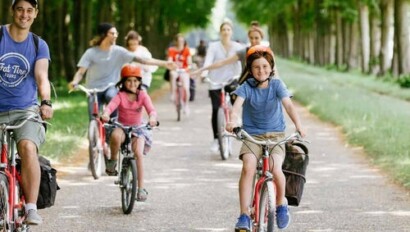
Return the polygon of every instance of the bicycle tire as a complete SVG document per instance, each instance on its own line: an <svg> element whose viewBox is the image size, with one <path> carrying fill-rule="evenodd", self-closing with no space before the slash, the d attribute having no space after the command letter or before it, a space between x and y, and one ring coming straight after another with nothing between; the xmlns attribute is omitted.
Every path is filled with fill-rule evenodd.
<svg viewBox="0 0 410 232"><path fill-rule="evenodd" d="M121 195L122 209L124 214L129 214L131 213L133 209L136 196L137 188L137 173L136 162L134 158L124 158L123 163L122 161L121 178Z"/></svg>
<svg viewBox="0 0 410 232"><path fill-rule="evenodd" d="M259 215L257 215L259 224L258 227L258 232L270 232L274 231L275 218L276 206L276 193L274 185L272 180L268 180L264 182L260 192Z"/></svg>
<svg viewBox="0 0 410 232"><path fill-rule="evenodd" d="M177 121L181 121L182 102L182 87L180 86L177 86L176 97L176 103L177 117ZM178 83L176 84L178 85Z"/></svg>
<svg viewBox="0 0 410 232"><path fill-rule="evenodd" d="M94 179L98 179L101 175L102 171L103 153L102 145L102 141L100 141L100 136L98 124L97 119L96 121L95 119L90 121L88 133L89 141L89 163L91 172Z"/></svg>
<svg viewBox="0 0 410 232"><path fill-rule="evenodd" d="M1 173L0 176L0 222L1 220L0 227L0 231L5 231L9 232L14 230L13 225L13 224L9 222L10 214L9 196L8 191L8 180L4 173Z"/></svg>
<svg viewBox="0 0 410 232"><path fill-rule="evenodd" d="M217 115L217 124L218 132L217 130L218 136L219 149L222 160L226 160L229 158L230 154L230 138L228 137L224 137L223 134L225 130L226 121L225 118L224 110L221 106L218 110Z"/></svg>

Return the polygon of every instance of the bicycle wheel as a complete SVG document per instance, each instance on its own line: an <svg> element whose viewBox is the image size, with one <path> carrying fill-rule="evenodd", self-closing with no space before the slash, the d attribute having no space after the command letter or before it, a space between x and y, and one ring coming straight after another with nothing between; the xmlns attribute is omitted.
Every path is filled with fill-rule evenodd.
<svg viewBox="0 0 410 232"><path fill-rule="evenodd" d="M124 158L122 165L121 174L121 191L122 209L124 213L125 214L129 214L132 212L136 196L137 188L137 177L136 162L134 158Z"/></svg>
<svg viewBox="0 0 410 232"><path fill-rule="evenodd" d="M181 119L182 104L182 100L183 92L182 94L183 89L180 85L179 87L179 83L177 83L178 87L177 85L176 98L176 103L177 117L177 121L180 121Z"/></svg>
<svg viewBox="0 0 410 232"><path fill-rule="evenodd" d="M261 189L260 196L259 212L258 219L259 224L258 229L259 232L270 232L274 231L274 225L276 206L276 193L273 181L269 180L265 181Z"/></svg>
<svg viewBox="0 0 410 232"><path fill-rule="evenodd" d="M98 179L101 175L102 171L103 153L102 144L101 146L102 141L100 141L100 136L99 132L98 123L96 120L91 120L89 126L88 134L89 140L89 163L91 172L94 179Z"/></svg>
<svg viewBox="0 0 410 232"><path fill-rule="evenodd" d="M9 203L8 186L8 182L7 177L3 174L5 173L1 173L0 176L0 231L13 231L13 225L9 222L10 214L9 215L10 207Z"/></svg>
<svg viewBox="0 0 410 232"><path fill-rule="evenodd" d="M228 137L224 137L223 134L225 130L226 121L225 118L224 110L221 106L218 110L217 117L218 138L219 148L220 153L222 160L225 160L229 158L230 154L230 138Z"/></svg>

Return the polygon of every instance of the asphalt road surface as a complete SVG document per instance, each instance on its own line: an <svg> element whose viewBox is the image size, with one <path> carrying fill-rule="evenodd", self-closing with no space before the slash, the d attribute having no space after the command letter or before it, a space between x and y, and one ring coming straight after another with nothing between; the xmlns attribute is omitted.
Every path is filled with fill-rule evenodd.
<svg viewBox="0 0 410 232"><path fill-rule="evenodd" d="M149 193L147 202L136 202L133 212L129 215L122 214L120 190L114 183L115 177L104 176L95 181L87 169L86 137L77 155L61 163L54 163L59 172L59 184L62 188L58 193L55 206L39 211L45 222L40 226L32 227L32 231L204 231L232 231L239 215L238 190L238 181L241 169L241 163L237 157L240 142L234 144L234 155L226 161L222 161L219 155L209 151L212 134L210 124L210 101L208 97L206 84L197 84L196 100L191 103L191 114L180 122L176 122L176 114L167 92L156 98L155 103L161 124L159 130L154 131L154 143L153 148L145 160L145 173L146 187ZM361 149L348 146L338 129L331 125L319 121L303 108L298 106L302 121L308 131L310 162L307 172L307 181L300 207L291 207L292 222L287 231L331 232L336 231L410 231L410 197L409 192L391 182L382 171L372 166ZM289 132L294 127L289 124Z"/></svg>

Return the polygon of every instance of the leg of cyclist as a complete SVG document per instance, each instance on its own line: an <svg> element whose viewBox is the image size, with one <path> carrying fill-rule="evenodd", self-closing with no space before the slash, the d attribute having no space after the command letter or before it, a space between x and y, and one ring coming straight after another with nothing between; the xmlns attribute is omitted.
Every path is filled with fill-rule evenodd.
<svg viewBox="0 0 410 232"><path fill-rule="evenodd" d="M216 153L218 152L219 148L218 137L217 118L218 110L220 106L220 102L221 100L220 96L221 90L219 89L215 90L209 90L209 95L211 99L212 111L212 115L211 120L213 132L213 140L210 148L211 152Z"/></svg>
<svg viewBox="0 0 410 232"><path fill-rule="evenodd" d="M120 128L115 128L112 132L110 138L110 139L111 159L107 161L106 173L109 175L117 175L116 166L118 158L118 153L121 145L125 140L125 136L124 131Z"/></svg>
<svg viewBox="0 0 410 232"><path fill-rule="evenodd" d="M251 227L251 222L249 214L249 208L252 201L251 197L252 193L252 185L255 172L257 164L257 160L255 156L251 153L243 153L241 148L241 157L243 164L240 178L239 183L239 188L240 210L240 216L237 223L235 227L237 229L245 229L249 230Z"/></svg>
<svg viewBox="0 0 410 232"><path fill-rule="evenodd" d="M101 100L99 97L99 109L101 110L103 106L103 104L108 104L111 100L118 92L117 88L113 86L112 86L102 93ZM109 139L110 139L108 135L112 134L111 133L111 131L106 131L106 139L105 143L103 147L103 152L106 158L107 156L107 158L111 157L110 150L109 148L108 150ZM117 117L117 110L115 110L115 111L111 113L110 118Z"/></svg>
<svg viewBox="0 0 410 232"><path fill-rule="evenodd" d="M144 187L144 166L143 164L145 140L143 136L139 136L141 137L133 137L132 142L132 148L135 156L137 168L138 184L137 201L145 201L147 198L148 193L146 189Z"/></svg>
<svg viewBox="0 0 410 232"><path fill-rule="evenodd" d="M178 75L176 71L170 71L169 75L170 75L170 99L172 102L176 99L175 98L176 83L177 75Z"/></svg>
<svg viewBox="0 0 410 232"><path fill-rule="evenodd" d="M272 172L274 176L274 182L276 187L277 193L276 198L277 206L276 210L277 218L277 222L278 228L283 229L287 228L289 224L290 220L290 216L287 203L287 200L285 196L286 184L286 179L282 170L282 166L285 156L285 149L283 145L282 146L278 146L272 151L271 155L274 161L274 166ZM272 168L272 162L271 165Z"/></svg>
<svg viewBox="0 0 410 232"><path fill-rule="evenodd" d="M185 92L185 98L183 99L184 103L184 113L187 115L189 115L190 111L189 109L189 105L190 91L190 77L188 73L184 73L183 75L182 73L183 81L183 85Z"/></svg>
<svg viewBox="0 0 410 232"><path fill-rule="evenodd" d="M42 219L37 212L37 201L41 175L40 170L40 166L38 160L38 149L45 140L45 129L43 125L39 123L28 121L21 128L14 131L15 139L17 142L17 146L18 152L21 158L22 164L21 168L22 188L25 198L26 206L25 204L26 218L26 222L29 224L37 225L42 223ZM13 115L18 118L20 115Z"/></svg>

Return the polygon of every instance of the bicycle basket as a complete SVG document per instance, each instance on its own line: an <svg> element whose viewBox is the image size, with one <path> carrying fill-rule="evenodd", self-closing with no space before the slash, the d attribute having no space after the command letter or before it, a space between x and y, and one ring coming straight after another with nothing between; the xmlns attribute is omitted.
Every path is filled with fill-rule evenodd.
<svg viewBox="0 0 410 232"><path fill-rule="evenodd" d="M300 143L286 143L286 154L282 169L285 175L286 179L286 190L285 195L288 201L288 205L299 206L302 196L305 182L307 181L305 176L307 167L309 160L308 150L306 146Z"/></svg>

